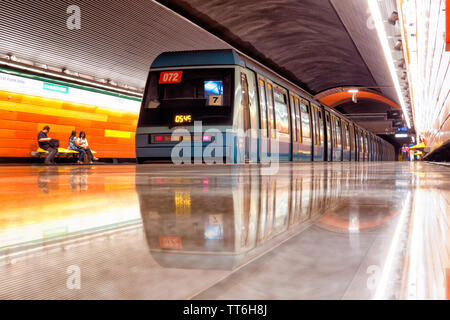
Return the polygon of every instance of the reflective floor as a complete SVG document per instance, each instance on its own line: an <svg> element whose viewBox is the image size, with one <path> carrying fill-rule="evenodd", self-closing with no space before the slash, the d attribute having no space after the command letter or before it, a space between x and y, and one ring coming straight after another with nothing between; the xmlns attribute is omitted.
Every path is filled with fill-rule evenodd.
<svg viewBox="0 0 450 320"><path fill-rule="evenodd" d="M450 168L431 163L387 163L310 163L281 165L276 175L265 175L265 171L257 165L233 166L180 166L157 164L149 165L81 166L0 166L0 299L414 299L418 298L445 299L445 271L450 265L446 236L449 228L448 211L450 200Z"/></svg>

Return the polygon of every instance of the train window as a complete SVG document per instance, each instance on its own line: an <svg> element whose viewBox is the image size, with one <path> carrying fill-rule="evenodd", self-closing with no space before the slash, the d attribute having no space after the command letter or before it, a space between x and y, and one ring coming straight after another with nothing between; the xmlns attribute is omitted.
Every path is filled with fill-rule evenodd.
<svg viewBox="0 0 450 320"><path fill-rule="evenodd" d="M293 96L292 95L290 99L291 103L291 114L292 132L292 140L294 141L298 141L297 131L296 128L297 126L295 112L296 112L295 107L295 101Z"/></svg>
<svg viewBox="0 0 450 320"><path fill-rule="evenodd" d="M319 116L320 130L319 129L320 133L320 143L323 144L324 142L324 121L322 113L322 110L319 110L318 112Z"/></svg>
<svg viewBox="0 0 450 320"><path fill-rule="evenodd" d="M262 137L267 137L268 136L267 131L267 115L266 94L265 85L264 81L260 80L259 81L259 85L260 103L261 123Z"/></svg>
<svg viewBox="0 0 450 320"><path fill-rule="evenodd" d="M337 142L336 125L336 121L334 116L331 116L331 128L333 137L332 142L332 146L335 147L337 146Z"/></svg>
<svg viewBox="0 0 450 320"><path fill-rule="evenodd" d="M345 147L346 149L350 149L350 137L349 126L347 123L345 126L345 141L346 139Z"/></svg>
<svg viewBox="0 0 450 320"><path fill-rule="evenodd" d="M274 113L273 92L273 88L271 84L267 84L267 99L268 119L268 127L269 135L271 135L271 138L276 138L274 130L276 129L276 125L274 119Z"/></svg>
<svg viewBox="0 0 450 320"><path fill-rule="evenodd" d="M286 95L281 89L277 88L276 88L272 91L274 92L275 110L275 118L277 130L282 133L290 134L289 133L289 117L288 108L286 102Z"/></svg>
<svg viewBox="0 0 450 320"><path fill-rule="evenodd" d="M342 146L341 131L340 123L339 119L336 119L336 140L337 146Z"/></svg>
<svg viewBox="0 0 450 320"><path fill-rule="evenodd" d="M342 120L340 120L342 137L341 136L342 144L342 148L345 149L346 149L347 145L346 135L345 128L345 122Z"/></svg>
<svg viewBox="0 0 450 320"><path fill-rule="evenodd" d="M301 112L302 132L302 137L305 138L309 138L311 137L311 133L310 122L308 106L305 101L302 100L300 104Z"/></svg>
<svg viewBox="0 0 450 320"><path fill-rule="evenodd" d="M360 152L364 152L364 143L363 138L363 134L360 130L360 136L359 134L360 138Z"/></svg>
<svg viewBox="0 0 450 320"><path fill-rule="evenodd" d="M301 142L302 141L301 128L301 118L299 106L300 102L298 98L296 99L295 100L296 118L295 120L297 125L296 127L297 135L297 141Z"/></svg>
<svg viewBox="0 0 450 320"><path fill-rule="evenodd" d="M331 132L330 121L330 117L328 113L326 115L326 121L327 137L327 142L330 146L331 144Z"/></svg>
<svg viewBox="0 0 450 320"><path fill-rule="evenodd" d="M154 71L150 72L145 96L142 111L139 118L139 126L170 126L177 125L175 122L176 115L182 114L191 116L192 121L202 121L204 125L223 124L228 124L232 123L232 106L233 70L224 68L222 69L195 69L183 70L181 78L176 82L158 82L162 75L166 75L159 71Z"/></svg>
<svg viewBox="0 0 450 320"><path fill-rule="evenodd" d="M243 73L241 73L241 90L242 88L241 104L243 108L244 128L245 132L246 131L251 128L250 123L249 101L248 88L248 83L246 75Z"/></svg>
<svg viewBox="0 0 450 320"><path fill-rule="evenodd" d="M316 127L317 129L316 120L316 114L315 109L312 105L311 108L311 114L312 124L313 140L313 144L317 144L318 139L317 138L317 134Z"/></svg>

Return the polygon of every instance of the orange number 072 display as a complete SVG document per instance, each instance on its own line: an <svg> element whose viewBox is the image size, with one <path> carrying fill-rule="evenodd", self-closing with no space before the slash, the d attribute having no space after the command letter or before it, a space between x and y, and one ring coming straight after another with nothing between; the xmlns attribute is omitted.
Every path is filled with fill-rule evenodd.
<svg viewBox="0 0 450 320"><path fill-rule="evenodd" d="M169 71L165 72L161 72L159 80L159 84L178 83L180 83L182 78L182 71Z"/></svg>

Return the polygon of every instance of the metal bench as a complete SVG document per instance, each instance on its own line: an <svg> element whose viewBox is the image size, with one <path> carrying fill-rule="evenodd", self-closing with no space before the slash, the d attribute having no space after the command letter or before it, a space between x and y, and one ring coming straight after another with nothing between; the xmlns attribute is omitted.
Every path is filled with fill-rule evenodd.
<svg viewBox="0 0 450 320"><path fill-rule="evenodd" d="M75 155L78 155L79 153L80 152L76 151L70 149L62 148L58 148L58 152L56 156L57 158L61 158L65 157L65 158L69 157L73 157L75 160ZM47 155L48 153L48 151L41 148L39 148L35 151L31 151L31 156L41 158ZM96 154L96 152L92 150L91 149L92 154Z"/></svg>

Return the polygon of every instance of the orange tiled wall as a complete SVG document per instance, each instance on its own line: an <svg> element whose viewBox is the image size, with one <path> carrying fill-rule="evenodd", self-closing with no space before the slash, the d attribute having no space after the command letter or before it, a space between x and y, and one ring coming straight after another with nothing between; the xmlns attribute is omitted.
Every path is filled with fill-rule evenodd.
<svg viewBox="0 0 450 320"><path fill-rule="evenodd" d="M51 129L49 136L60 140L60 146L67 148L68 139L72 130L76 130L78 134L82 130L86 131L87 138L92 150L96 150L98 158L135 158L135 134L138 117L138 113L124 112L94 106L74 103L3 91L0 91L0 157L30 157L30 152L37 149L37 135L44 125L49 125Z"/></svg>

